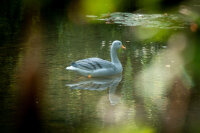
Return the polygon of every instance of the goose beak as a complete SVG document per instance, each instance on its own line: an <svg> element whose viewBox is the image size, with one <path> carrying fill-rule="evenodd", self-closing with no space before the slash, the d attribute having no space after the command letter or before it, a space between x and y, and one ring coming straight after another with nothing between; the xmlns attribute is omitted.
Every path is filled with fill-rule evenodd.
<svg viewBox="0 0 200 133"><path fill-rule="evenodd" d="M121 45L121 48L125 49L127 48L123 45Z"/></svg>

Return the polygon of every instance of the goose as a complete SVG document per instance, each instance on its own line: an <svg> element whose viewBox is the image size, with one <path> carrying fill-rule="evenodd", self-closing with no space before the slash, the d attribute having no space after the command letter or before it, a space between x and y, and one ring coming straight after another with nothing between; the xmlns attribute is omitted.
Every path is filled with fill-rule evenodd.
<svg viewBox="0 0 200 133"><path fill-rule="evenodd" d="M96 77L104 77L116 75L122 73L123 69L120 61L118 58L117 54L117 50L120 48L126 49L127 48L123 46L121 41L117 40L116 40L112 42L111 50L110 52L111 58L111 62L109 61L94 57L93 58L89 58L76 61L71 63L70 66L66 67L67 70L70 70L75 71L79 73L84 76L89 77L87 78Z"/></svg>

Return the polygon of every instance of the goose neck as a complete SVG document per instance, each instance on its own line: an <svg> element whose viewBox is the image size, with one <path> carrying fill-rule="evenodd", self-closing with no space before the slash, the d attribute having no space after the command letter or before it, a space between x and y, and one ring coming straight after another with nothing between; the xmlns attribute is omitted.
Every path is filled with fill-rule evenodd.
<svg viewBox="0 0 200 133"><path fill-rule="evenodd" d="M112 63L117 64L121 64L118 58L117 53L117 49L113 48L111 48L111 59Z"/></svg>

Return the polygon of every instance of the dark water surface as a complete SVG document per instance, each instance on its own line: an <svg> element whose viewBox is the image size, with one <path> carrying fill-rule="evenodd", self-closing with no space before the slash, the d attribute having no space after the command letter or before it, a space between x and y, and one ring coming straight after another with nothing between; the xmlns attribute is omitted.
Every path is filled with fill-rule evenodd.
<svg viewBox="0 0 200 133"><path fill-rule="evenodd" d="M162 29L150 28L140 29L140 27L131 27L113 24L96 23L76 24L64 20L52 28L48 23L43 30L41 40L42 44L41 49L42 64L45 76L44 83L46 87L43 93L43 97L39 102L41 106L40 112L42 129L47 132L141 132L160 132L165 129L168 125L167 121L171 120L170 110L177 106L176 112L187 116L185 108L183 107L183 103L187 103L188 93L191 83L186 72L184 70L184 62L179 54L178 50L168 47L168 40L173 32L178 29ZM25 51L28 47L15 40L12 42L8 42L0 47L0 69L1 77L0 81L1 91L0 89L1 115L0 124L3 131L10 131L16 127L15 119L17 107L18 93L18 88L16 82L18 78L16 73L23 61ZM126 50L120 50L118 54L124 70L121 76L110 78L92 79L88 79L65 69L72 62L81 59L92 57L98 57L103 59L110 60L110 45L113 40L121 40L127 48ZM172 124L179 126L184 126L185 117L181 118ZM181 81L186 82L183 86ZM173 103L174 99L177 103Z"/></svg>

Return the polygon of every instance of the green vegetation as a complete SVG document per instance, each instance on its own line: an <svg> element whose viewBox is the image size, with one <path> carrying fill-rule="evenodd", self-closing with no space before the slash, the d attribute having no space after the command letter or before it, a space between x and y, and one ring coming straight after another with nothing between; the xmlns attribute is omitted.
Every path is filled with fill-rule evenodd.
<svg viewBox="0 0 200 133"><path fill-rule="evenodd" d="M90 0L69 1L65 0L58 1L52 0L37 1L31 0L10 0L7 2L1 2L0 7L0 99L1 110L0 125L0 132L15 132L15 130L22 132L26 126L33 126L28 129L33 131L58 132L94 132L111 133L115 132L124 133L129 133L133 132L140 133L169 132L199 132L200 117L199 113L200 95L200 52L200 37L200 21L199 8L200 4L198 0L186 1L175 1L172 3L165 0L142 0L131 1L98 0L94 2ZM79 82L86 79L75 73L64 70L70 63L77 60L92 57L98 57L106 60L110 60L110 46L113 40L121 40L128 50L119 50L118 55L123 67L122 80L113 86L103 90L73 89L65 85ZM110 94L112 91L113 100L117 100L116 104L111 104ZM98 88L98 84L94 87ZM115 90L110 91L110 88Z"/></svg>

